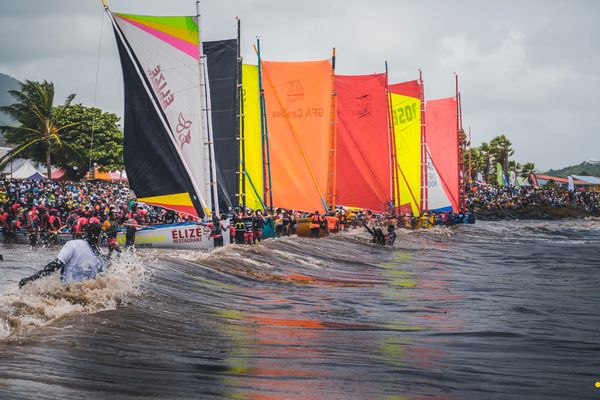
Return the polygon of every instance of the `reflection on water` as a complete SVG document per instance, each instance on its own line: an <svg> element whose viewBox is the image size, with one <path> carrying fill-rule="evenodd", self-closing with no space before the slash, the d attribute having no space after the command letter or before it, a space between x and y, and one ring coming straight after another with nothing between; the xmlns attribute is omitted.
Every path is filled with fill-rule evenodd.
<svg viewBox="0 0 600 400"><path fill-rule="evenodd" d="M265 241L260 247L232 246L204 254L187 251L145 251L118 264L107 276L89 286L64 289L48 278L23 291L16 290L16 282L55 256L52 251L32 252L23 262L23 247L2 247L5 261L0 269L0 378L0 398L113 398L346 399L385 399L592 398L600 369L599 301L600 223L593 221L543 223L533 222L488 223L422 232L400 232L395 249L371 246L362 231L320 240L293 238Z"/></svg>

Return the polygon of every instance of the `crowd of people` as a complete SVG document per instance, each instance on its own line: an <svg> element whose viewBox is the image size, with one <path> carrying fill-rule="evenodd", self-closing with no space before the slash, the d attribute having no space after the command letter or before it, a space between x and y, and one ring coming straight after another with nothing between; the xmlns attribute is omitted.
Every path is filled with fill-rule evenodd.
<svg viewBox="0 0 600 400"><path fill-rule="evenodd" d="M67 182L24 180L20 181L10 180L0 180L0 203L2 207L0 222L5 243L17 242L17 232L27 232L30 244L34 246L40 242L53 244L59 233L70 233L74 239L84 237L86 224L95 223L101 226L110 250L120 250L116 244L117 231L123 228L126 232L126 246L133 245L134 233L138 228L150 224L183 222L191 217L160 208L136 203L127 185L122 183L92 182Z"/></svg>
<svg viewBox="0 0 600 400"><path fill-rule="evenodd" d="M487 210L502 209L518 210L533 207L542 207L547 206L556 208L569 207L578 208L590 212L596 212L600 210L600 192L588 191L570 191L564 188L558 187L541 187L535 188L530 186L522 187L498 187L493 185L483 184L478 184L470 187L467 193L467 206L471 209L476 207Z"/></svg>
<svg viewBox="0 0 600 400"><path fill-rule="evenodd" d="M128 248L134 244L136 231L145 226L159 224L171 224L195 220L190 216L153 206L136 203L132 193L125 183L89 182L70 182L23 180L19 181L5 179L0 181L0 203L2 207L0 222L5 243L17 242L17 232L26 233L30 245L59 243L58 237L59 233L68 234L74 239L85 236L85 226L89 223L99 224L103 230L103 240L110 250L120 251L116 238L119 230L125 231L125 243ZM409 214L397 215L392 212L385 214L377 214L367 211L338 208L332 212L321 214L317 211L310 213L278 208L274 210L247 210L236 208L223 213L212 221L213 237L219 238L221 228L227 226L221 221L229 220L231 242L241 244L257 244L263 237L263 231L268 231L271 238L297 234L300 222L306 225L305 233L315 237L346 230L366 224L372 231L383 226L390 226L415 229L460 223L469 219L468 215L448 213L433 213L415 217Z"/></svg>
<svg viewBox="0 0 600 400"><path fill-rule="evenodd" d="M124 230L126 238L126 246L132 246L135 240L135 232L142 227L155 224L171 224L195 220L191 216L152 206L137 203L126 183L89 182L65 182L24 180L20 181L4 179L0 181L0 203L2 207L0 222L5 243L15 242L17 232L26 232L32 247L41 242L50 243L61 233L68 233L74 238L83 238L85 225L91 222L100 224L103 230L105 243L112 250L120 250L116 241L118 231ZM489 210L500 209L516 210L539 206L580 208L590 212L600 212L600 192L586 191L571 191L558 187L500 187L483 184L468 186L466 201L466 212L432 212L417 216L390 211L381 215L367 211L339 208L329 213L321 214L317 211L311 213L282 209L268 210L230 209L212 222L214 237L219 237L219 227L230 229L231 243L244 244L255 244L260 242L266 232L270 238L297 234L301 223L303 233L316 237L365 225L379 242L383 241L378 229L387 230L383 236L393 233L397 228L410 229L419 229L442 225L451 225L474 222L474 212L476 208ZM230 224L221 224L226 219Z"/></svg>
<svg viewBox="0 0 600 400"><path fill-rule="evenodd" d="M231 217L230 233L231 243L242 244L256 244L262 239L265 227L273 231L273 236L277 237L293 235L298 233L299 222L306 225L311 237L316 237L364 226L373 237L373 241L382 244L392 244L396 237L395 230L399 228L410 230L432 228L436 226L447 226L466 223L475 223L474 214L470 212L425 212L418 217L408 213L401 214L394 210L390 210L386 213L374 213L368 210L358 210L339 208L331 212L322 214L318 211L310 213L282 209L271 211L234 210ZM387 234L383 233L382 227L387 230ZM228 215L222 218L229 219Z"/></svg>

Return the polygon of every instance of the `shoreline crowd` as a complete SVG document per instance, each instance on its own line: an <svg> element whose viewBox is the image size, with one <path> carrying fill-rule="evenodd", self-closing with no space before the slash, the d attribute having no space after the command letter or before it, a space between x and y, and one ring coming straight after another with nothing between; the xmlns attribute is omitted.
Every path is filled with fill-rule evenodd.
<svg viewBox="0 0 600 400"><path fill-rule="evenodd" d="M530 186L518 187L499 187L487 184L476 184L470 186L467 192L467 207L471 210L478 208L488 210L499 210L503 209L516 210L521 210L533 207L548 207L559 208L570 207L579 209L592 213L600 211L600 192L590 191L573 191L560 187L539 187L535 188Z"/></svg>
<svg viewBox="0 0 600 400"><path fill-rule="evenodd" d="M309 213L279 208L274 210L250 210L239 207L222 214L207 225L211 228L216 247L222 243L222 229L229 229L232 244L257 244L265 237L278 237L294 235L301 231L303 235L316 237L364 226L378 243L389 243L398 228L411 230L475 222L474 210L478 208L488 210L503 209L520 210L535 206L574 207L591 212L600 211L600 192L569 191L563 188L499 187L482 184L468 186L466 201L466 211L457 213L447 212L432 212L414 217L410 214L401 214L393 210L380 214L369 211L339 208L329 213L321 214L317 211ZM15 243L17 232L26 233L31 246L38 244L54 244L59 233L69 234L74 239L83 237L86 224L94 222L102 226L105 243L110 249L120 251L116 238L119 231L124 231L126 248L132 246L135 240L135 232L142 227L159 224L172 224L195 221L194 217L150 205L137 203L126 183L90 182L66 182L2 179L0 183L0 222L5 243Z"/></svg>

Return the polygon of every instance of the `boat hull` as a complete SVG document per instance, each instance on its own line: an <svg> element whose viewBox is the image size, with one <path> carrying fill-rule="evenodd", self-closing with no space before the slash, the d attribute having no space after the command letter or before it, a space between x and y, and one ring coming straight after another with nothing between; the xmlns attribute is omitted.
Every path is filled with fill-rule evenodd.
<svg viewBox="0 0 600 400"><path fill-rule="evenodd" d="M136 232L135 243L135 248L166 248L196 250L206 250L214 248L214 239L210 237L211 231L210 227L200 224L190 223L188 224L160 225L144 228ZM229 243L230 239L228 223L223 223L226 227L223 231L223 243ZM117 238L117 241L120 246L125 246L125 236L124 232L120 232Z"/></svg>

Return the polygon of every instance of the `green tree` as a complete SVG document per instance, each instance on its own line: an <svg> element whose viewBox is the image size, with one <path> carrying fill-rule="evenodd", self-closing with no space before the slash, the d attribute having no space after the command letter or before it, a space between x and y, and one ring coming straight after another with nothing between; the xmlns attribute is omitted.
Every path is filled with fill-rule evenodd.
<svg viewBox="0 0 600 400"><path fill-rule="evenodd" d="M16 146L4 156L0 158L0 170L17 157L24 157L46 164L48 178L51 179L51 173L52 157L59 153L70 152L74 158L80 156L74 151L68 141L63 140L62 135L64 130L73 126L72 124L63 124L59 122L63 113L68 110L75 94L68 95L61 108L54 108L53 104L55 92L53 82L43 82L27 81L21 84L21 89L8 91L10 95L17 101L13 105L0 107L0 110L16 121L17 126L0 126L0 132L4 133L8 143Z"/></svg>
<svg viewBox="0 0 600 400"><path fill-rule="evenodd" d="M489 145L490 147L490 153L493 158L494 163L500 163L505 171L509 171L509 157L513 155L514 151L512 148L512 144L505 135L500 135L491 140Z"/></svg>
<svg viewBox="0 0 600 400"><path fill-rule="evenodd" d="M71 126L63 131L62 135L82 157L74 158L65 153L59 154L55 159L55 165L65 170L66 175L75 179L82 178L92 165L98 164L102 171L123 170L123 134L118 126L119 118L116 114L104 112L98 108L84 106L76 103L60 114L60 123Z"/></svg>
<svg viewBox="0 0 600 400"><path fill-rule="evenodd" d="M521 169L521 177L526 178L530 176L530 174L534 172L535 170L535 164L531 162L524 163Z"/></svg>
<svg viewBox="0 0 600 400"><path fill-rule="evenodd" d="M491 176L492 170L491 165L492 167L491 149L490 145L484 141L480 146L481 157L482 161L482 167L481 171L484 178L487 182L491 182L494 180L494 176Z"/></svg>

